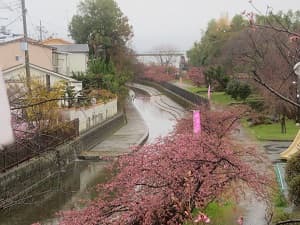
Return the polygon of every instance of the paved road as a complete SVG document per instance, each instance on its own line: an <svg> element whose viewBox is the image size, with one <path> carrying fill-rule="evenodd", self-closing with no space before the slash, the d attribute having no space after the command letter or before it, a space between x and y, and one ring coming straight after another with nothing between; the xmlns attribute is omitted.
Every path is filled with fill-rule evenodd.
<svg viewBox="0 0 300 225"><path fill-rule="evenodd" d="M140 114L132 103L130 98L127 105L126 103L126 108L127 124L125 125L111 136L99 144L89 151L83 152L80 157L86 159L91 159L93 160L105 157L113 157L122 155L130 152L132 147L140 144L144 142L147 138L149 133L148 128Z"/></svg>
<svg viewBox="0 0 300 225"><path fill-rule="evenodd" d="M265 151L266 151L267 155L274 166L274 170L276 174L278 184L280 189L283 191L284 195L288 198L288 189L287 184L285 180L285 170L286 162L281 160L280 157L280 153L284 151L289 147L292 142L290 141L268 141L266 142L262 142L261 144Z"/></svg>
<svg viewBox="0 0 300 225"><path fill-rule="evenodd" d="M131 90L128 100L128 104L126 104L126 108L127 124L125 125L111 136L101 143L99 144L89 151L83 152L80 156L80 158L85 159L95 160L100 159L106 157L114 157L129 153L131 151L131 147L139 145L146 141L149 135L149 130L147 124L145 121L146 119L149 123L149 118L143 118L143 116L147 117L146 111L142 115L133 103L135 99L135 93ZM143 91L148 93L150 97L151 104L163 111L172 116L175 121L183 116L186 112L185 110L167 97L157 90L151 87L143 85L137 84L132 84L132 87L143 90ZM163 123L159 124L158 119L154 120L150 127L154 127L154 129L162 129L165 127L161 127ZM156 132L155 130L151 130L152 133ZM159 115L163 118L163 113ZM158 126L153 126L155 122Z"/></svg>

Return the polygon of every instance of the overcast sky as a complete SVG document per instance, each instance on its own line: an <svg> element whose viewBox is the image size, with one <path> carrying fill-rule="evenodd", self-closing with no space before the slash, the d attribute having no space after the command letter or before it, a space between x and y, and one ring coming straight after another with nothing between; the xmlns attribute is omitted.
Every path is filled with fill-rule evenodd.
<svg viewBox="0 0 300 225"><path fill-rule="evenodd" d="M245 10L250 11L254 11L247 0L153 0L116 0L125 15L128 16L130 24L133 26L135 36L132 41L132 46L139 52L148 51L160 45L170 45L175 47L180 50L186 50L192 47L193 43L201 38L201 30L205 30L208 21L213 18L217 18L227 13L230 17ZM67 26L77 9L77 5L80 0L26 0L26 4L28 9L28 24L30 36L37 38L37 33L36 28L41 20L43 25L49 34L54 34L57 38L58 36L69 40ZM300 6L299 0L253 0L254 4L262 11L266 10L268 5L272 7L275 11L281 10L286 11L289 9L299 10ZM0 20L0 25L5 25L11 22L20 15L20 9L15 9L12 11L1 9L7 4L14 8L21 0L0 0L0 18L6 16L9 20ZM15 33L21 32L21 20L18 19L8 27Z"/></svg>

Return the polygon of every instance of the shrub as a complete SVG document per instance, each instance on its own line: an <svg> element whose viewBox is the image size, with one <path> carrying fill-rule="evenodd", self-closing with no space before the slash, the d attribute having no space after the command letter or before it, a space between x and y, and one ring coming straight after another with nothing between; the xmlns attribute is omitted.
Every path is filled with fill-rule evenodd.
<svg viewBox="0 0 300 225"><path fill-rule="evenodd" d="M288 162L286 168L286 179L289 189L289 196L291 201L296 205L300 205L300 154L297 154L291 158Z"/></svg>
<svg viewBox="0 0 300 225"><path fill-rule="evenodd" d="M249 85L245 83L241 83L243 84L240 84L239 91L239 95L240 99L244 101L247 97L248 98L251 93L251 89Z"/></svg>
<svg viewBox="0 0 300 225"><path fill-rule="evenodd" d="M234 99L240 99L244 101L247 97L248 98L251 93L251 89L249 85L245 83L243 83L237 80L233 80L229 81L226 87L226 93L232 97Z"/></svg>
<svg viewBox="0 0 300 225"><path fill-rule="evenodd" d="M236 80L231 80L227 85L226 89L226 93L232 97L233 99L237 99L239 90L239 82Z"/></svg>

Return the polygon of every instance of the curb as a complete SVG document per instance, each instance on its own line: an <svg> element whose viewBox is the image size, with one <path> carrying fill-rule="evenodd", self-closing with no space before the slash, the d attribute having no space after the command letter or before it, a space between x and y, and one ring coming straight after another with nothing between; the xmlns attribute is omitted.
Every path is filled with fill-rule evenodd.
<svg viewBox="0 0 300 225"><path fill-rule="evenodd" d="M78 159L82 160L91 161L109 161L123 155L129 154L130 153L125 153L117 155L119 154L108 156L94 155L80 155L79 154ZM148 139L149 135L149 130L147 127L147 131L144 134L137 142L135 145L141 147L143 146Z"/></svg>
<svg viewBox="0 0 300 225"><path fill-rule="evenodd" d="M147 130L143 136L142 138L139 138L141 139L137 142L136 146L137 145L142 147L148 139L149 137L149 130L147 127Z"/></svg>

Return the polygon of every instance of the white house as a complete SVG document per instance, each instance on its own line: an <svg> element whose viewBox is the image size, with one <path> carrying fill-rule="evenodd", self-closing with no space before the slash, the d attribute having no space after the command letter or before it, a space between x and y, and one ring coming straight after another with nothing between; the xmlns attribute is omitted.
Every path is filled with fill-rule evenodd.
<svg viewBox="0 0 300 225"><path fill-rule="evenodd" d="M46 45L32 39L28 39L28 45L31 77L40 79L44 81L46 86L52 87L56 82L61 81L65 81L70 85L75 87L75 91L78 92L82 89L82 82L75 80L68 76L64 73L57 71L56 61L52 61L57 53L56 48L49 45ZM25 75L25 71L24 42L24 38L16 38L9 41L0 43L0 67L2 68L4 80L8 83L20 83L20 79L21 80L26 77ZM86 59L82 57L78 57L78 63L78 67L82 67L82 65L86 65ZM77 49L70 44L71 50L81 51L83 47L77 45ZM77 64L74 59L74 62L70 64L75 68L77 67L72 64ZM83 49L86 51L86 48Z"/></svg>
<svg viewBox="0 0 300 225"><path fill-rule="evenodd" d="M67 82L69 86L73 86L74 87L74 91L77 93L82 90L82 82L76 80L69 77L44 68L40 67L36 65L30 64L31 79L36 79L41 80L49 87L53 87L54 84L61 81ZM9 84L17 84L23 81L23 83L26 76L25 64L20 64L20 65L9 68L5 70L3 70L3 77L6 83Z"/></svg>
<svg viewBox="0 0 300 225"><path fill-rule="evenodd" d="M53 63L55 71L62 74L69 76L72 76L74 72L75 73L81 73L81 72L85 73L87 70L88 57L89 49L87 44L68 44L64 45L51 45L51 47L55 48L55 50L53 56Z"/></svg>

